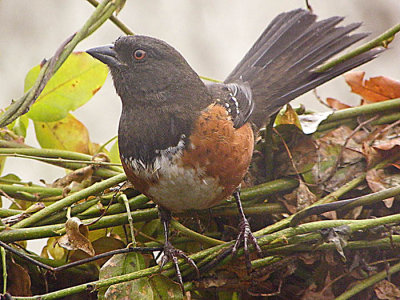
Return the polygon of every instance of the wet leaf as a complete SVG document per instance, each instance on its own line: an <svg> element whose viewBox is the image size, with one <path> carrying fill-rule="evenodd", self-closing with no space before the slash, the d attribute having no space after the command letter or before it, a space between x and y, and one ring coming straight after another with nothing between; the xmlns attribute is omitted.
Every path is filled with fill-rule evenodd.
<svg viewBox="0 0 400 300"><path fill-rule="evenodd" d="M95 256L95 252L91 243L87 237L89 232L87 226L82 223L79 218L75 217L71 217L73 218L68 219L65 225L66 230L66 234L58 240L58 244L62 247L68 250L80 250L86 253L91 256Z"/></svg>
<svg viewBox="0 0 400 300"><path fill-rule="evenodd" d="M306 135L300 131L300 134L290 138L292 144L289 146L291 155L293 160L291 161L285 148L283 146L281 151L276 155L276 166L278 176L287 175L294 175L298 172L302 174L309 172L317 161L317 151L315 143L311 136ZM296 167L296 171L293 167L293 163Z"/></svg>
<svg viewBox="0 0 400 300"><path fill-rule="evenodd" d="M392 187L399 186L400 182L400 174L392 174L388 172L384 169L371 169L367 171L366 180L370 189L374 192L385 190ZM393 204L394 198L395 197L391 197L384 200L383 201L387 208L391 208Z"/></svg>
<svg viewBox="0 0 400 300"><path fill-rule="evenodd" d="M333 112L321 112L323 113L307 114L306 114L298 116L302 129L305 134L311 134L315 132L322 121L326 120Z"/></svg>
<svg viewBox="0 0 400 300"><path fill-rule="evenodd" d="M305 300L332 300L336 298L332 290L331 280L329 274L328 275L325 279L324 286L327 288L319 289L318 290L318 286L314 283L311 284L305 291L305 292L301 298L298 299Z"/></svg>
<svg viewBox="0 0 400 300"><path fill-rule="evenodd" d="M89 134L87 129L83 123L82 123L69 113L64 119L53 122L41 122L35 121L34 124L37 139L42 148L68 150L82 153L89 154Z"/></svg>
<svg viewBox="0 0 400 300"><path fill-rule="evenodd" d="M306 184L302 181L300 181L299 186L297 189L297 211L299 211L309 206L318 200L316 196L310 191Z"/></svg>
<svg viewBox="0 0 400 300"><path fill-rule="evenodd" d="M75 52L70 55L64 63L50 80L36 101L32 106L27 116L35 121L46 122L52 122L60 120L67 117L68 113L76 109L86 103L101 87L104 83L108 72L107 66L83 52ZM40 71L40 64L29 71L25 79L25 91L29 90L33 85Z"/></svg>

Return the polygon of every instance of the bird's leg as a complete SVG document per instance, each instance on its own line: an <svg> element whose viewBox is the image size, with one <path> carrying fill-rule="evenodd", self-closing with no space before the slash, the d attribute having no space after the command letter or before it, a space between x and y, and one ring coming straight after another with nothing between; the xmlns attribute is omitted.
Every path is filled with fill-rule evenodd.
<svg viewBox="0 0 400 300"><path fill-rule="evenodd" d="M240 192L238 188L233 194L236 201L239 212L239 215L241 219L239 225L239 234L234 245L232 249L232 255L235 255L242 241L243 241L243 244L245 259L246 268L249 274L251 270L251 263L248 245L250 241L253 244L259 256L262 256L262 251L255 237L252 232L248 221L244 213L242 205L240 198Z"/></svg>
<svg viewBox="0 0 400 300"><path fill-rule="evenodd" d="M161 260L160 269L169 261L172 261L175 267L176 272L178 280L182 290L184 290L183 281L180 269L178 263L178 258L182 258L195 269L199 278L199 271L193 259L189 257L181 250L177 249L170 243L169 238L169 226L171 218L171 212L168 210L158 205L159 214L161 221L163 225L165 241L164 246L164 251L163 249L164 254Z"/></svg>

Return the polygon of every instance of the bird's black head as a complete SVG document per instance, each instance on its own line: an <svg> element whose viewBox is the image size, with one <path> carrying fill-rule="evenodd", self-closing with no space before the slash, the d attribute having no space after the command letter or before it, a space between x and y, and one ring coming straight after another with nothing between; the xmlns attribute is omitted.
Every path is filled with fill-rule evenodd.
<svg viewBox="0 0 400 300"><path fill-rule="evenodd" d="M157 105L161 101L167 101L168 94L182 87L192 88L193 83L200 84L198 76L188 64L178 51L166 43L158 39L137 35L133 36L124 36L117 39L114 44L91 49L86 52L109 66L114 82L115 87L123 102L132 101L150 101Z"/></svg>

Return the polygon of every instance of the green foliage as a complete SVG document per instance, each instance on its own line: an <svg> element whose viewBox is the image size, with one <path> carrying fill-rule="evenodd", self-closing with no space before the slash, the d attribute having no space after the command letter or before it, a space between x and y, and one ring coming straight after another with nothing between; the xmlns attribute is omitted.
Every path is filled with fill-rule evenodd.
<svg viewBox="0 0 400 300"><path fill-rule="evenodd" d="M60 120L67 117L68 113L78 108L87 102L98 91L105 81L108 71L107 67L103 64L96 60L86 53L80 52L76 52L71 54L60 68L49 81L44 89L30 110L27 114L29 118L35 121L46 122L52 122ZM37 65L29 71L25 79L25 91L29 90L33 85L40 71L41 65Z"/></svg>
<svg viewBox="0 0 400 300"><path fill-rule="evenodd" d="M151 299L153 294L148 278L141 278L135 280L113 285L99 292L99 299L145 299ZM137 253L128 253L126 254L119 254L115 255L104 264L100 271L99 277L102 279L110 278L121 275L126 274L144 269L146 267L144 259L142 255Z"/></svg>
<svg viewBox="0 0 400 300"><path fill-rule="evenodd" d="M67 150L89 154L90 153L89 149L90 145L89 134L87 128L71 114L68 114L67 117L57 121L51 122L46 122L34 121L35 130L37 139L42 148L60 149Z"/></svg>

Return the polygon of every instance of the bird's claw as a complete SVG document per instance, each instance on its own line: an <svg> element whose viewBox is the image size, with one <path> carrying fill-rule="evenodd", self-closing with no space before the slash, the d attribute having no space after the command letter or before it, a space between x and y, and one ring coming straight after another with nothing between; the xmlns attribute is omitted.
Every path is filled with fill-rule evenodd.
<svg viewBox="0 0 400 300"><path fill-rule="evenodd" d="M241 222L239 224L239 229L240 231L235 243L232 249L232 255L235 255L242 242L243 242L243 249L245 257L245 261L247 272L250 273L252 268L251 265L250 255L249 248L249 241L254 246L257 252L260 257L262 256L262 251L255 237L252 232L249 224L246 218L243 218Z"/></svg>
<svg viewBox="0 0 400 300"><path fill-rule="evenodd" d="M186 255L183 251L176 248L175 248L169 241L164 244L164 254L161 260L160 269L161 270L168 261L171 261L174 265L179 283L179 284L184 292L184 289L182 276L178 262L178 258L183 258L186 262L194 268L196 272L198 277L200 277L200 273L198 268L196 264L193 259Z"/></svg>

